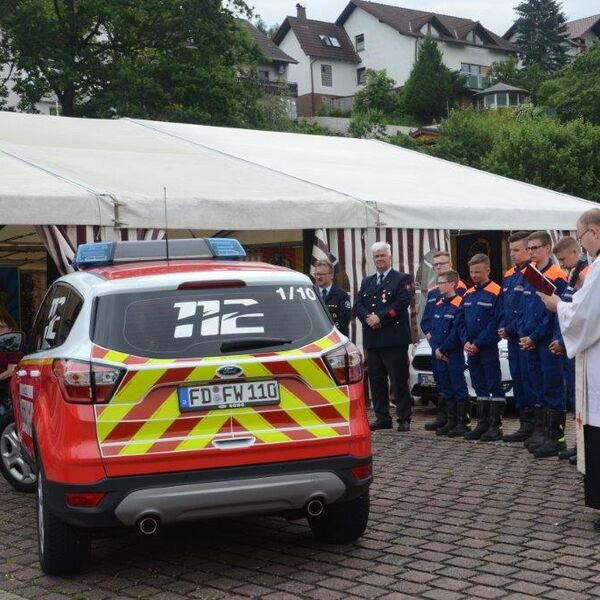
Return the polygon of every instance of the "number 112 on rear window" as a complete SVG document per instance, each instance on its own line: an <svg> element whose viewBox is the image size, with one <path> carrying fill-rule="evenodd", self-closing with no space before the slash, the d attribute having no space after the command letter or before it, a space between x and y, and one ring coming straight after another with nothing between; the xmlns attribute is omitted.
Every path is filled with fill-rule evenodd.
<svg viewBox="0 0 600 600"><path fill-rule="evenodd" d="M274 291L280 295L282 300L289 301L297 299L315 301L316 297L315 291L311 287L293 286L287 287L280 287Z"/></svg>

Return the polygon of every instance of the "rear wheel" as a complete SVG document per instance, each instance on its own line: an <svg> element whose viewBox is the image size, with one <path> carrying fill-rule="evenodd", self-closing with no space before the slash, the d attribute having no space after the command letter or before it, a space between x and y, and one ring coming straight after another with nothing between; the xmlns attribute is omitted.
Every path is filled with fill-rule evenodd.
<svg viewBox="0 0 600 600"><path fill-rule="evenodd" d="M33 493L36 488L36 477L35 473L28 463L23 458L21 452L21 444L16 429L13 411L9 410L0 417L0 471L4 477L13 488L21 492Z"/></svg>
<svg viewBox="0 0 600 600"><path fill-rule="evenodd" d="M88 568L91 558L91 539L79 529L61 521L50 512L46 503L46 484L42 469L38 467L37 492L37 524L39 559L42 570L49 575L59 575L82 572Z"/></svg>
<svg viewBox="0 0 600 600"><path fill-rule="evenodd" d="M308 522L315 538L326 543L347 543L355 541L365 532L368 521L369 513L369 490L354 499L349 501L325 506L321 515L314 517L308 515Z"/></svg>

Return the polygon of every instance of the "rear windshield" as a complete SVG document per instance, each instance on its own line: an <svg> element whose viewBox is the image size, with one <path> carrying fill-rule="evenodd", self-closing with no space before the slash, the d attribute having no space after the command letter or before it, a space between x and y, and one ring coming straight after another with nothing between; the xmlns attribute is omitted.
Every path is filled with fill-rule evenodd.
<svg viewBox="0 0 600 600"><path fill-rule="evenodd" d="M332 323L313 286L257 286L234 288L138 292L123 293L98 297L91 340L102 347L138 356L156 358L187 358L264 352L294 349L313 342L329 333L332 328ZM222 342L257 341L257 347L222 351ZM271 344L261 344L260 340L272 339L290 342L275 341Z"/></svg>

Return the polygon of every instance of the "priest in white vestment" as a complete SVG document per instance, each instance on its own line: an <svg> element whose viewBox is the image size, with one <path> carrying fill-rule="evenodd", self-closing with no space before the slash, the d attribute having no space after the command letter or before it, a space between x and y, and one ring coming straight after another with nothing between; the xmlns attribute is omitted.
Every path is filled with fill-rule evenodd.
<svg viewBox="0 0 600 600"><path fill-rule="evenodd" d="M577 357L578 364L583 367L581 371L582 381L577 387L577 396L576 417L578 430L583 430L583 444L578 443L578 467L584 474L586 507L600 508L600 259L596 259L600 251L600 208L594 208L582 214L577 223L577 238L590 257L594 261L581 289L574 295L572 303L564 303L556 296L547 296L540 294L548 309L557 312L559 323L567 354L570 358ZM594 522L594 528L600 530L600 519Z"/></svg>

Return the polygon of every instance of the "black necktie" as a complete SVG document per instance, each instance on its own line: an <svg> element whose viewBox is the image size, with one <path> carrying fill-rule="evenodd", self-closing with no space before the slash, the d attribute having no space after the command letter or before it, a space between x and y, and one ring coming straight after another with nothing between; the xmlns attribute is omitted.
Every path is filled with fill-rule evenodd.
<svg viewBox="0 0 600 600"><path fill-rule="evenodd" d="M378 276L377 284L378 286L382 284L383 280L384 277L382 273L379 273Z"/></svg>
<svg viewBox="0 0 600 600"><path fill-rule="evenodd" d="M324 301L327 295L327 290L326 288L322 288L321 293Z"/></svg>

